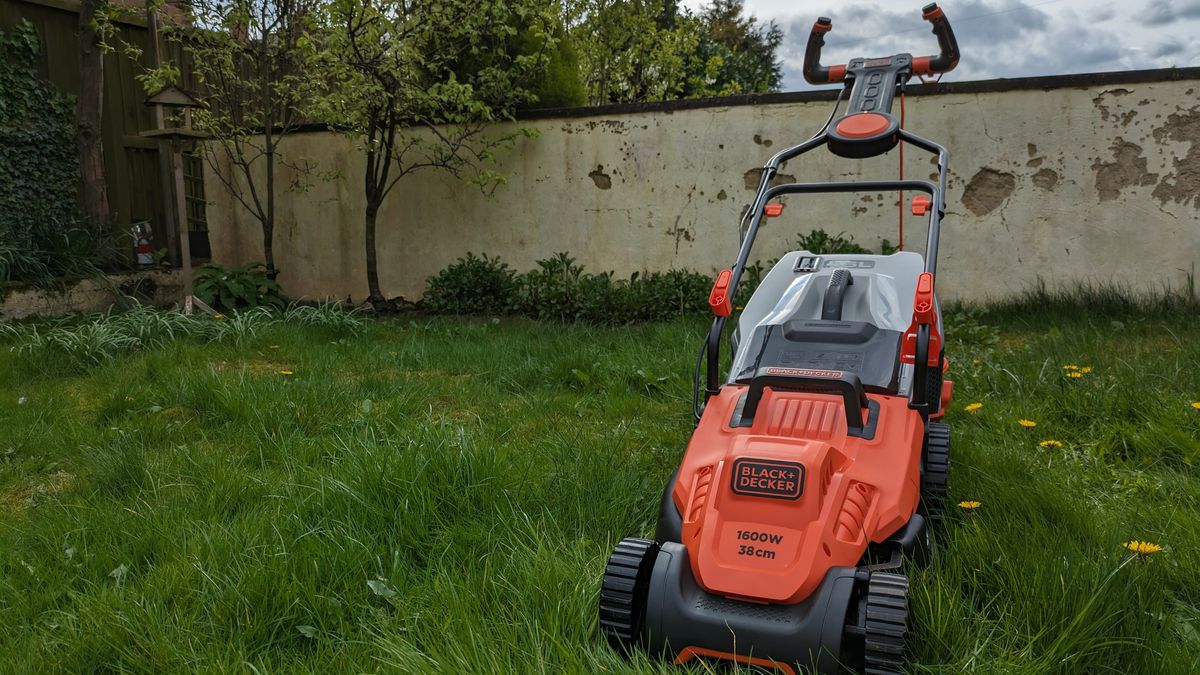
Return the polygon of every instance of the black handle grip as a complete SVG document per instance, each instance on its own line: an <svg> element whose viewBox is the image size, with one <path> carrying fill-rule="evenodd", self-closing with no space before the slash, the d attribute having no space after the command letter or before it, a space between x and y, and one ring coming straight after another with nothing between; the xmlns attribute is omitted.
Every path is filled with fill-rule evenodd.
<svg viewBox="0 0 1200 675"><path fill-rule="evenodd" d="M826 67L820 65L821 51L824 45L824 35L831 30L832 26L831 20L827 17L819 17L813 25L806 46L804 62L802 71L805 78L810 84L827 84L842 81L845 76L846 66L841 65Z"/></svg>
<svg viewBox="0 0 1200 675"><path fill-rule="evenodd" d="M827 394L832 393L842 395L848 429L853 434L862 432L864 427L862 408L868 407L868 401L860 379L856 374L842 371L818 371L827 376L807 375L808 369L775 367L760 368L751 381L741 415L743 423L754 418L765 388L781 390Z"/></svg>
<svg viewBox="0 0 1200 675"><path fill-rule="evenodd" d="M922 18L930 22L933 26L933 34L937 37L940 53L935 56L919 57L914 59L914 73L918 75L927 75L948 72L957 66L960 58L959 48L951 26L943 11L936 3L931 3L922 9Z"/></svg>

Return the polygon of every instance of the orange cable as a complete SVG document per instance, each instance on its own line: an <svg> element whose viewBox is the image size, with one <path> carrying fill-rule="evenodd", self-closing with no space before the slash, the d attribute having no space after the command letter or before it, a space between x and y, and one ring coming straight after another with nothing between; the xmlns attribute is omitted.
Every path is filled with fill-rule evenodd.
<svg viewBox="0 0 1200 675"><path fill-rule="evenodd" d="M899 194L899 238L897 250L903 251L904 229L904 193L902 189ZM899 179L904 180L904 144L902 140L899 145ZM900 128L903 129L905 121L905 96L902 89L900 105L901 109Z"/></svg>

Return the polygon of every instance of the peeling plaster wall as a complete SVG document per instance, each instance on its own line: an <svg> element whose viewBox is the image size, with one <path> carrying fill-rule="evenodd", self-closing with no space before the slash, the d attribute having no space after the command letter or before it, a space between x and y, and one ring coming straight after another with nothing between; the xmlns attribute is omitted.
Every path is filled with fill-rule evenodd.
<svg viewBox="0 0 1200 675"><path fill-rule="evenodd" d="M1121 283L1140 291L1183 286L1200 256L1200 81L1167 81L1106 86L909 96L907 127L950 148L951 172L939 267L939 290L944 300L1009 297L1042 279L1052 287L1084 281ZM539 132L538 138L521 140L497 168L509 178L490 198L440 173L415 174L397 187L379 214L379 256L384 293L414 299L422 293L425 279L468 251L498 255L519 271L533 267L536 260L566 250L591 270L637 271L688 268L706 272L730 265L738 249L736 226L758 182L759 168L774 151L805 139L824 122L830 103L803 102L521 121ZM281 196L276 248L284 290L292 296L365 298L362 179L364 160L351 141L327 131L294 135L283 147L292 164L304 158L341 177ZM877 248L881 239L897 240L897 203L894 194L787 197L784 216L766 223L754 255L763 260L780 256L797 235L817 228L850 234L861 244ZM208 220L215 259L227 265L262 259L259 228L223 191L211 190ZM783 166L783 182L896 177L899 162L896 151L870 161L842 160L821 149ZM905 177L932 177L936 162L911 146L905 153ZM923 250L926 228L910 215L905 228L905 248ZM293 180L288 167L281 167L284 186Z"/></svg>

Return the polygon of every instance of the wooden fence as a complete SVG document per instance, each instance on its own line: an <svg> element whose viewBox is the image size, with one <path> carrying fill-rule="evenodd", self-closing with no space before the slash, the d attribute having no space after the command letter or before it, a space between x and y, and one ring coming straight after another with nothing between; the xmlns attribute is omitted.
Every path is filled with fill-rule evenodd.
<svg viewBox="0 0 1200 675"><path fill-rule="evenodd" d="M160 142L141 137L140 132L155 128L154 110L144 104L147 95L137 78L151 63L151 39L145 15L133 4L118 22L114 48L105 57L105 81L102 133L106 180L111 210L114 237L124 238L131 224L145 221L151 224L156 249L167 247L167 233L173 225L171 206L170 181L163 181L163 173L170 164L165 150L160 157ZM0 29L10 31L24 20L33 24L41 43L39 74L66 94L77 95L80 82L78 55L78 0L0 0ZM208 258L208 245L202 160L188 156L185 161L189 227L194 258ZM177 49L164 45L163 59L183 65L185 85L188 78L186 63ZM136 45L143 53L137 61L115 45L122 43Z"/></svg>

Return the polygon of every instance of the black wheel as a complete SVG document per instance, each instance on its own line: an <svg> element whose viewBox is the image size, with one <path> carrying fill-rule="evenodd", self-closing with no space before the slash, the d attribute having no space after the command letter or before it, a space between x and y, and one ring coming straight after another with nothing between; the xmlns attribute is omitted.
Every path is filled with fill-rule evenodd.
<svg viewBox="0 0 1200 675"><path fill-rule="evenodd" d="M942 422L931 422L927 425L923 457L924 463L922 476L921 499L932 525L940 524L947 510L947 491L950 466L950 426Z"/></svg>
<svg viewBox="0 0 1200 675"><path fill-rule="evenodd" d="M624 654L640 642L644 633L646 606L650 578L660 545L650 539L626 538L619 543L610 557L605 572L600 593L599 614L600 629L612 648Z"/></svg>
<svg viewBox="0 0 1200 675"><path fill-rule="evenodd" d="M903 574L876 571L870 574L865 602L865 627L863 652L864 664L863 675L897 675L904 672L905 655L908 621L908 600L909 582Z"/></svg>

